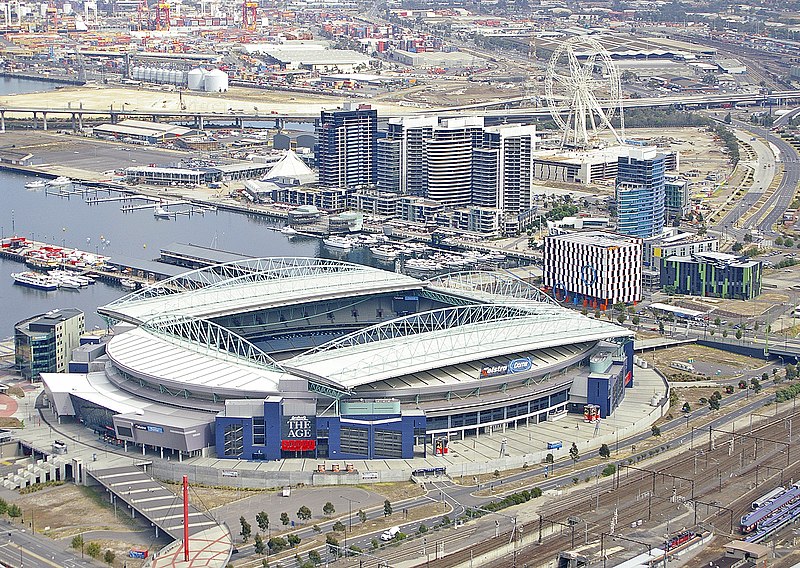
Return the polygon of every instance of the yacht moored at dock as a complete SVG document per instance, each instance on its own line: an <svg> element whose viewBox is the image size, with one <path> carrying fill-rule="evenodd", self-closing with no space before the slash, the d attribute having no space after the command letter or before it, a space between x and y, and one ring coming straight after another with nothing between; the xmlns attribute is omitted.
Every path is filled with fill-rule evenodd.
<svg viewBox="0 0 800 568"><path fill-rule="evenodd" d="M48 275L34 272L23 272L21 273L12 273L11 275L14 280L15 284L40 290L47 291L55 291L58 287L58 282L53 278Z"/></svg>
<svg viewBox="0 0 800 568"><path fill-rule="evenodd" d="M24 187L29 190L34 190L46 188L47 184L44 180L37 179L37 180L32 181L25 184Z"/></svg>
<svg viewBox="0 0 800 568"><path fill-rule="evenodd" d="M345 250L352 249L355 243L352 239L346 237L336 236L331 236L322 240L327 247Z"/></svg>
<svg viewBox="0 0 800 568"><path fill-rule="evenodd" d="M74 182L69 178L64 176L60 176L48 182L47 185L54 187L64 187L72 184Z"/></svg>

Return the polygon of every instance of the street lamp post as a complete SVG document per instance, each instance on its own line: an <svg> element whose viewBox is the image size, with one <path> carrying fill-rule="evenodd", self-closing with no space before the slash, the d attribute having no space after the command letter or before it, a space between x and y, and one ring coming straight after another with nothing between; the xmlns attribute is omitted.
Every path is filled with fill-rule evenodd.
<svg viewBox="0 0 800 568"><path fill-rule="evenodd" d="M360 503L359 501L342 495L339 497L348 501L348 531L345 532L345 537L344 541L345 545L345 549L347 546L347 532L352 532L352 502Z"/></svg>

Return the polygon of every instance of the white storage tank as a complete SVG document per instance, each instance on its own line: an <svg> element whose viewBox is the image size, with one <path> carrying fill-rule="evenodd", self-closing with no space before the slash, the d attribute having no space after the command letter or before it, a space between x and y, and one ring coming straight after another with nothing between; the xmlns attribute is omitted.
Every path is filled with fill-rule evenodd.
<svg viewBox="0 0 800 568"><path fill-rule="evenodd" d="M206 73L204 69L198 67L191 70L187 73L187 85L189 90L199 91L203 90L204 78Z"/></svg>
<svg viewBox="0 0 800 568"><path fill-rule="evenodd" d="M168 70L159 68L156 74L156 84L165 84L168 82L169 72Z"/></svg>
<svg viewBox="0 0 800 568"><path fill-rule="evenodd" d="M155 82L156 80L156 69L150 68L146 68L144 76L144 80L148 82Z"/></svg>
<svg viewBox="0 0 800 568"><path fill-rule="evenodd" d="M228 74L218 69L215 69L210 71L204 76L203 89L206 92L224 92L228 90Z"/></svg>
<svg viewBox="0 0 800 568"><path fill-rule="evenodd" d="M176 70L175 73L175 83L173 84L181 86L186 84L186 72L182 70Z"/></svg>
<svg viewBox="0 0 800 568"><path fill-rule="evenodd" d="M180 84L179 83L179 73L177 70L173 69L168 71L168 83L172 85Z"/></svg>

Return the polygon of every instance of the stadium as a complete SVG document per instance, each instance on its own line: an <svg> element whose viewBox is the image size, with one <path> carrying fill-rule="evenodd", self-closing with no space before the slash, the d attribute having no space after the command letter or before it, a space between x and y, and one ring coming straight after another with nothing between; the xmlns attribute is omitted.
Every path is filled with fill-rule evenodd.
<svg viewBox="0 0 800 568"><path fill-rule="evenodd" d="M404 459L447 452L447 441L551 420L594 404L603 419L612 413L633 383L633 334L625 328L563 308L532 285L510 274L491 272L456 273L425 280L346 262L312 258L265 258L231 262L187 272L131 293L97 310L114 328L109 340L88 348L92 356L75 357L68 373L42 375L49 404L59 419L79 421L111 443L157 455L199 456L251 460L302 458L361 459Z"/></svg>

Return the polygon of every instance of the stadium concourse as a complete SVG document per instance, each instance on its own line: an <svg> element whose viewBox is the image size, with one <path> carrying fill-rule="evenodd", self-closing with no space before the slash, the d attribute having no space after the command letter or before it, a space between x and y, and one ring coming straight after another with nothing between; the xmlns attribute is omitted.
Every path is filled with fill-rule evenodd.
<svg viewBox="0 0 800 568"><path fill-rule="evenodd" d="M97 310L113 325L113 333L70 366L70 373L42 374L47 404L63 429L79 425L119 452L192 463L196 469L208 470L205 481L220 481L222 476L262 477L309 483L315 474L361 471L363 480L406 479L412 470L435 467L454 475L475 473L490 468L540 462L547 453L565 456L572 440L581 440L580 452L646 426L659 417L667 386L655 371L634 367L632 332L622 327L563 308L532 285L506 273L480 272L459 273L423 280L346 262L307 258L270 258L241 260L190 271L135 292ZM587 411L593 423L583 422Z"/></svg>

